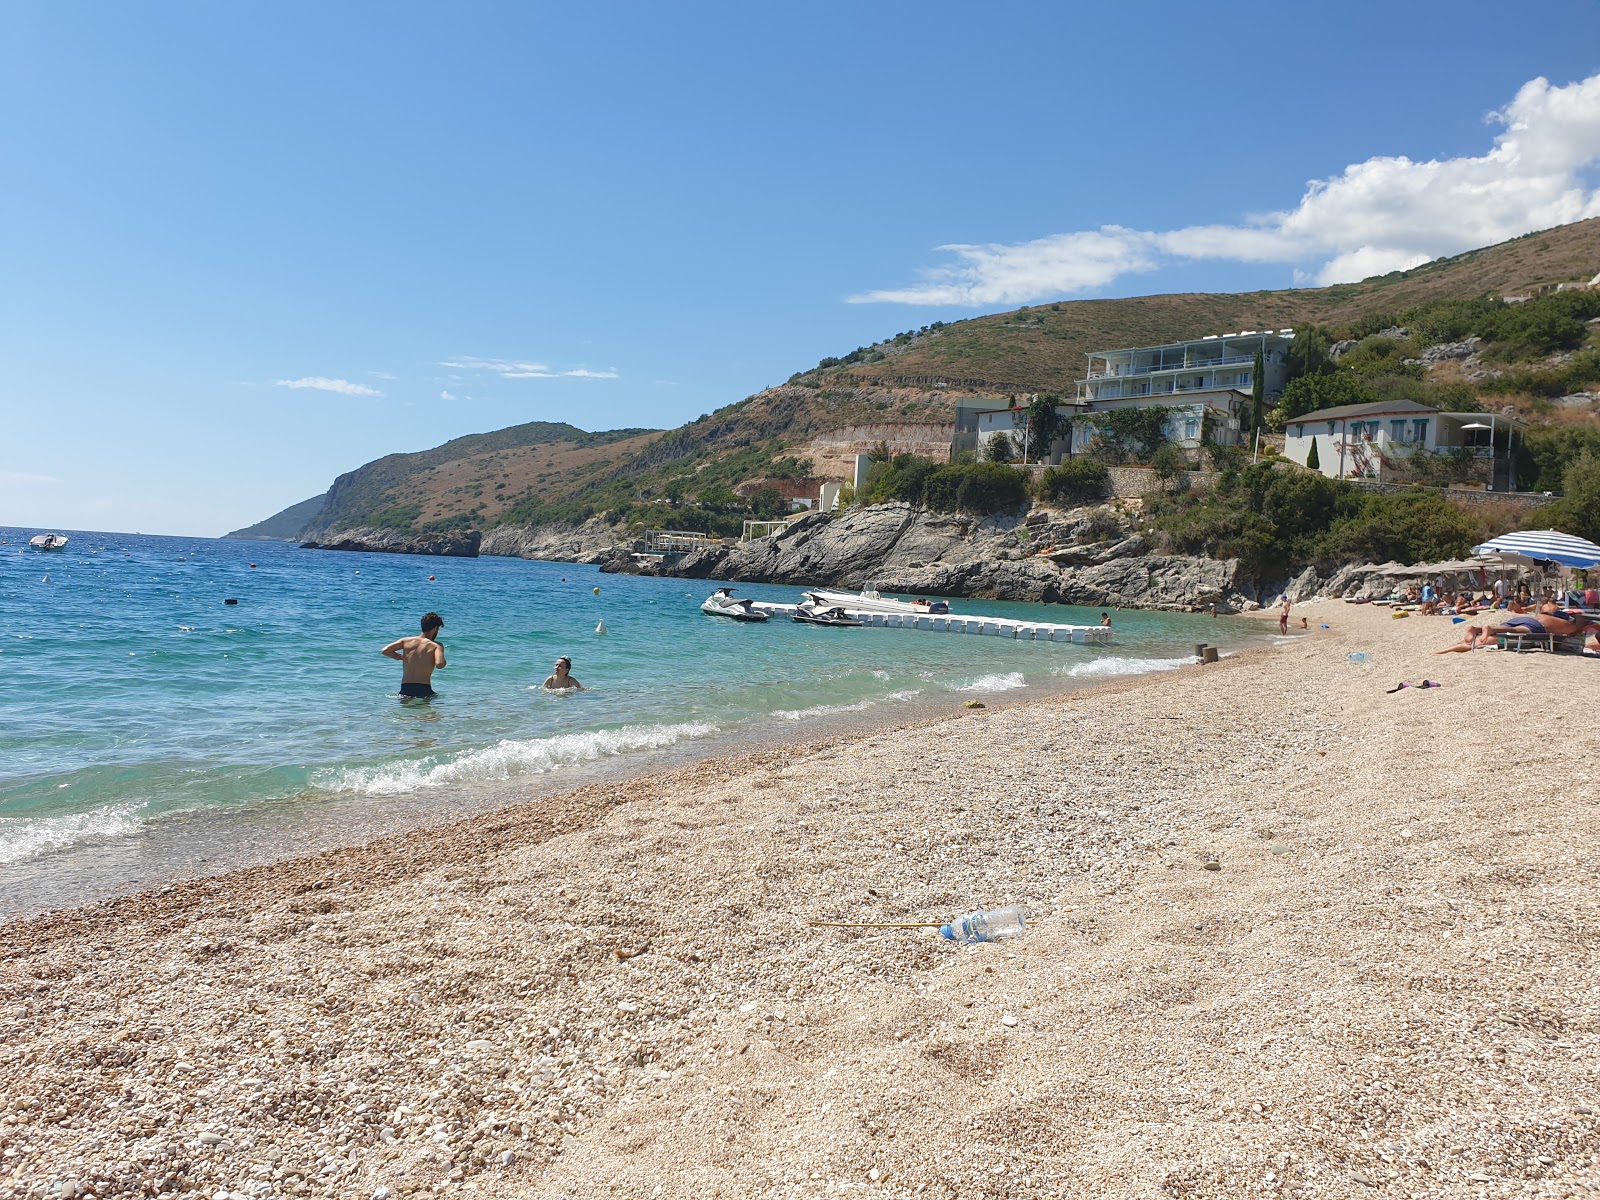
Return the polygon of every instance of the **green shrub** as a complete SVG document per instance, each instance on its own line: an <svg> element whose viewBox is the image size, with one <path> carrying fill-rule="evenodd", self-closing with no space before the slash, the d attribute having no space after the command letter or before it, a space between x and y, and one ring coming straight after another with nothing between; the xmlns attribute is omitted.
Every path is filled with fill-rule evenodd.
<svg viewBox="0 0 1600 1200"><path fill-rule="evenodd" d="M985 444L985 457L988 462L1002 464L1010 463L1013 459L1015 454L1012 438L1006 432L998 432L991 436Z"/></svg>
<svg viewBox="0 0 1600 1200"><path fill-rule="evenodd" d="M1044 501L1061 504L1085 505L1097 502L1105 496L1108 484L1108 470L1103 463L1084 457L1075 457L1055 467L1048 468L1039 476L1036 494Z"/></svg>
<svg viewBox="0 0 1600 1200"><path fill-rule="evenodd" d="M892 462L875 466L869 474L867 496L870 503L901 501L936 511L965 511L980 515L993 515L1016 512L1027 501L1027 474L1002 464L988 463L938 465L928 460L907 454L895 456Z"/></svg>

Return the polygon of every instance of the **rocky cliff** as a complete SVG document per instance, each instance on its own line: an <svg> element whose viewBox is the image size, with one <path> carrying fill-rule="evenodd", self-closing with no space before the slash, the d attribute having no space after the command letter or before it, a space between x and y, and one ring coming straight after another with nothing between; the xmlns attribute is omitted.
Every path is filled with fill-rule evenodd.
<svg viewBox="0 0 1600 1200"><path fill-rule="evenodd" d="M482 533L475 531L445 534L409 533L386 529L355 528L315 534L312 539L301 543L302 548L348 551L447 556L452 557L478 557Z"/></svg>
<svg viewBox="0 0 1600 1200"><path fill-rule="evenodd" d="M601 517L594 517L576 526L500 526L487 531L478 550L481 554L578 563L597 563L620 545L618 529Z"/></svg>
<svg viewBox="0 0 1600 1200"><path fill-rule="evenodd" d="M1125 519L1109 507L1058 512L1036 509L1022 518L979 518L917 510L902 503L804 517L778 535L735 546L718 546L686 556L672 567L639 567L622 547L602 557L602 571L634 571L723 580L860 587L870 583L897 593L1104 606L1118 605L1184 611L1256 607L1256 595L1243 589L1237 561L1151 553L1142 536L1127 531Z"/></svg>

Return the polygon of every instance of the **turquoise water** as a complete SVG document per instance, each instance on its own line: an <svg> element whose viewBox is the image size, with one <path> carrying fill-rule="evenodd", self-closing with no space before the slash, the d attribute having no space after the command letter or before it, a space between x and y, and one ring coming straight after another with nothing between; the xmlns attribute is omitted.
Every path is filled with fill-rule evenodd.
<svg viewBox="0 0 1600 1200"><path fill-rule="evenodd" d="M75 532L66 551L42 555L25 547L32 530L0 530L0 671L0 862L15 904L34 892L53 901L227 863L243 845L259 856L386 831L396 823L471 810L539 782L562 787L752 740L799 739L835 720L918 715L919 706L1181 665L1197 640L1221 641L1212 619L1128 611L1116 615L1117 643L1100 648L885 629L825 630L780 620L750 626L699 613L707 582L602 575L594 568L496 558L470 560L310 551L282 544ZM399 664L378 655L384 643L417 631L418 616L430 608L443 614L449 666L436 675L433 702L398 701ZM956 600L955 611L1094 624L1100 613L1083 609ZM538 689L558 654L569 654L588 691L556 697ZM792 602L799 588L750 585L738 594ZM1222 624L1236 642L1251 631Z"/></svg>

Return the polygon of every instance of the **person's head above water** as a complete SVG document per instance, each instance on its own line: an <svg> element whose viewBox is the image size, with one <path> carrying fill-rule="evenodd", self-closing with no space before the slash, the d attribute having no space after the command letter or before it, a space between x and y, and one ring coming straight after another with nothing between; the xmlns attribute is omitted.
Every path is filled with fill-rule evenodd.
<svg viewBox="0 0 1600 1200"><path fill-rule="evenodd" d="M432 637L434 633L442 627L444 623L442 618L435 612L430 611L422 616L420 624L422 632L425 636Z"/></svg>
<svg viewBox="0 0 1600 1200"><path fill-rule="evenodd" d="M555 661L555 667L559 670L564 670L570 672L572 663L570 657L566 656L560 656Z"/></svg>

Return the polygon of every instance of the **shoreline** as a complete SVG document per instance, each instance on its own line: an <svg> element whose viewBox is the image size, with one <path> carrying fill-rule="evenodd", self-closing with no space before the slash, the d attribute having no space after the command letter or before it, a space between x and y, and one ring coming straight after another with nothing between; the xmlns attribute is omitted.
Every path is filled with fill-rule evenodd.
<svg viewBox="0 0 1600 1200"><path fill-rule="evenodd" d="M1155 667L1122 675L1060 674L999 691L938 690L909 698L898 695L769 719L763 724L724 727L713 733L654 749L629 752L532 773L406 792L386 797L335 792L288 796L246 805L173 813L115 840L84 842L6 865L12 879L11 895L0 901L0 923L125 898L173 884L192 883L258 867L268 868L330 851L357 847L439 827L453 827L496 816L527 803L558 803L570 792L625 784L637 776L680 771L725 758L743 758L751 751L786 751L816 743L891 732L942 719L972 698L995 710L1184 670ZM1234 628L1232 656L1258 648L1257 635ZM1118 658L1116 644L1101 648L1101 658Z"/></svg>
<svg viewBox="0 0 1600 1200"><path fill-rule="evenodd" d="M131 903L143 908L147 898L245 875L247 889L290 869L312 870L322 859L351 855L366 857L400 852L413 837L429 842L472 836L482 822L511 823L525 810L562 810L568 803L595 814L607 807L591 808L597 793L619 792L609 803L628 803L639 784L669 789L704 771L715 777L731 777L775 757L788 758L841 749L868 738L906 734L970 716L975 711L998 712L1178 678L1199 665L1104 677L1062 677L1009 691L976 695L952 692L905 702L906 707L880 702L859 710L844 709L786 727L773 724L751 730L725 730L700 742L686 742L667 749L459 789L463 815L443 816L438 808L422 808L401 827L367 838L322 846L307 853L291 853L226 864L220 868L114 888L109 895L49 907L0 914L0 939L12 925ZM253 817L253 813L225 811L197 814L223 827ZM1229 652L1213 668L1246 656L1272 653L1277 647L1257 644ZM562 776L571 769L599 775L599 779L573 784ZM753 744L749 750L729 750L726 745L737 740ZM532 798L507 799L508 792L536 791ZM820 726L819 736L804 736L807 723ZM965 700L980 700L983 709L966 710ZM663 759L670 765L665 775L655 775ZM335 806L343 801L336 795L320 802ZM412 792L400 800L428 799Z"/></svg>
<svg viewBox="0 0 1600 1200"><path fill-rule="evenodd" d="M20 1196L146 1194L625 1196L1157 1196L1577 1194L1600 1155L1599 910L1591 867L1600 818L1591 779L1600 733L1588 718L1600 681L1586 660L1498 653L1434 656L1455 627L1330 604L1301 607L1334 628L1156 680L1131 676L1054 697L700 763L369 845L4 925L0 957L0 1173ZM924 921L1014 901L1030 908L1026 933L1000 944L957 947L924 930L811 929L806 920ZM1484 738L1482 713L1509 696L1519 719L1562 736ZM1387 691L1427 675L1445 687Z"/></svg>

